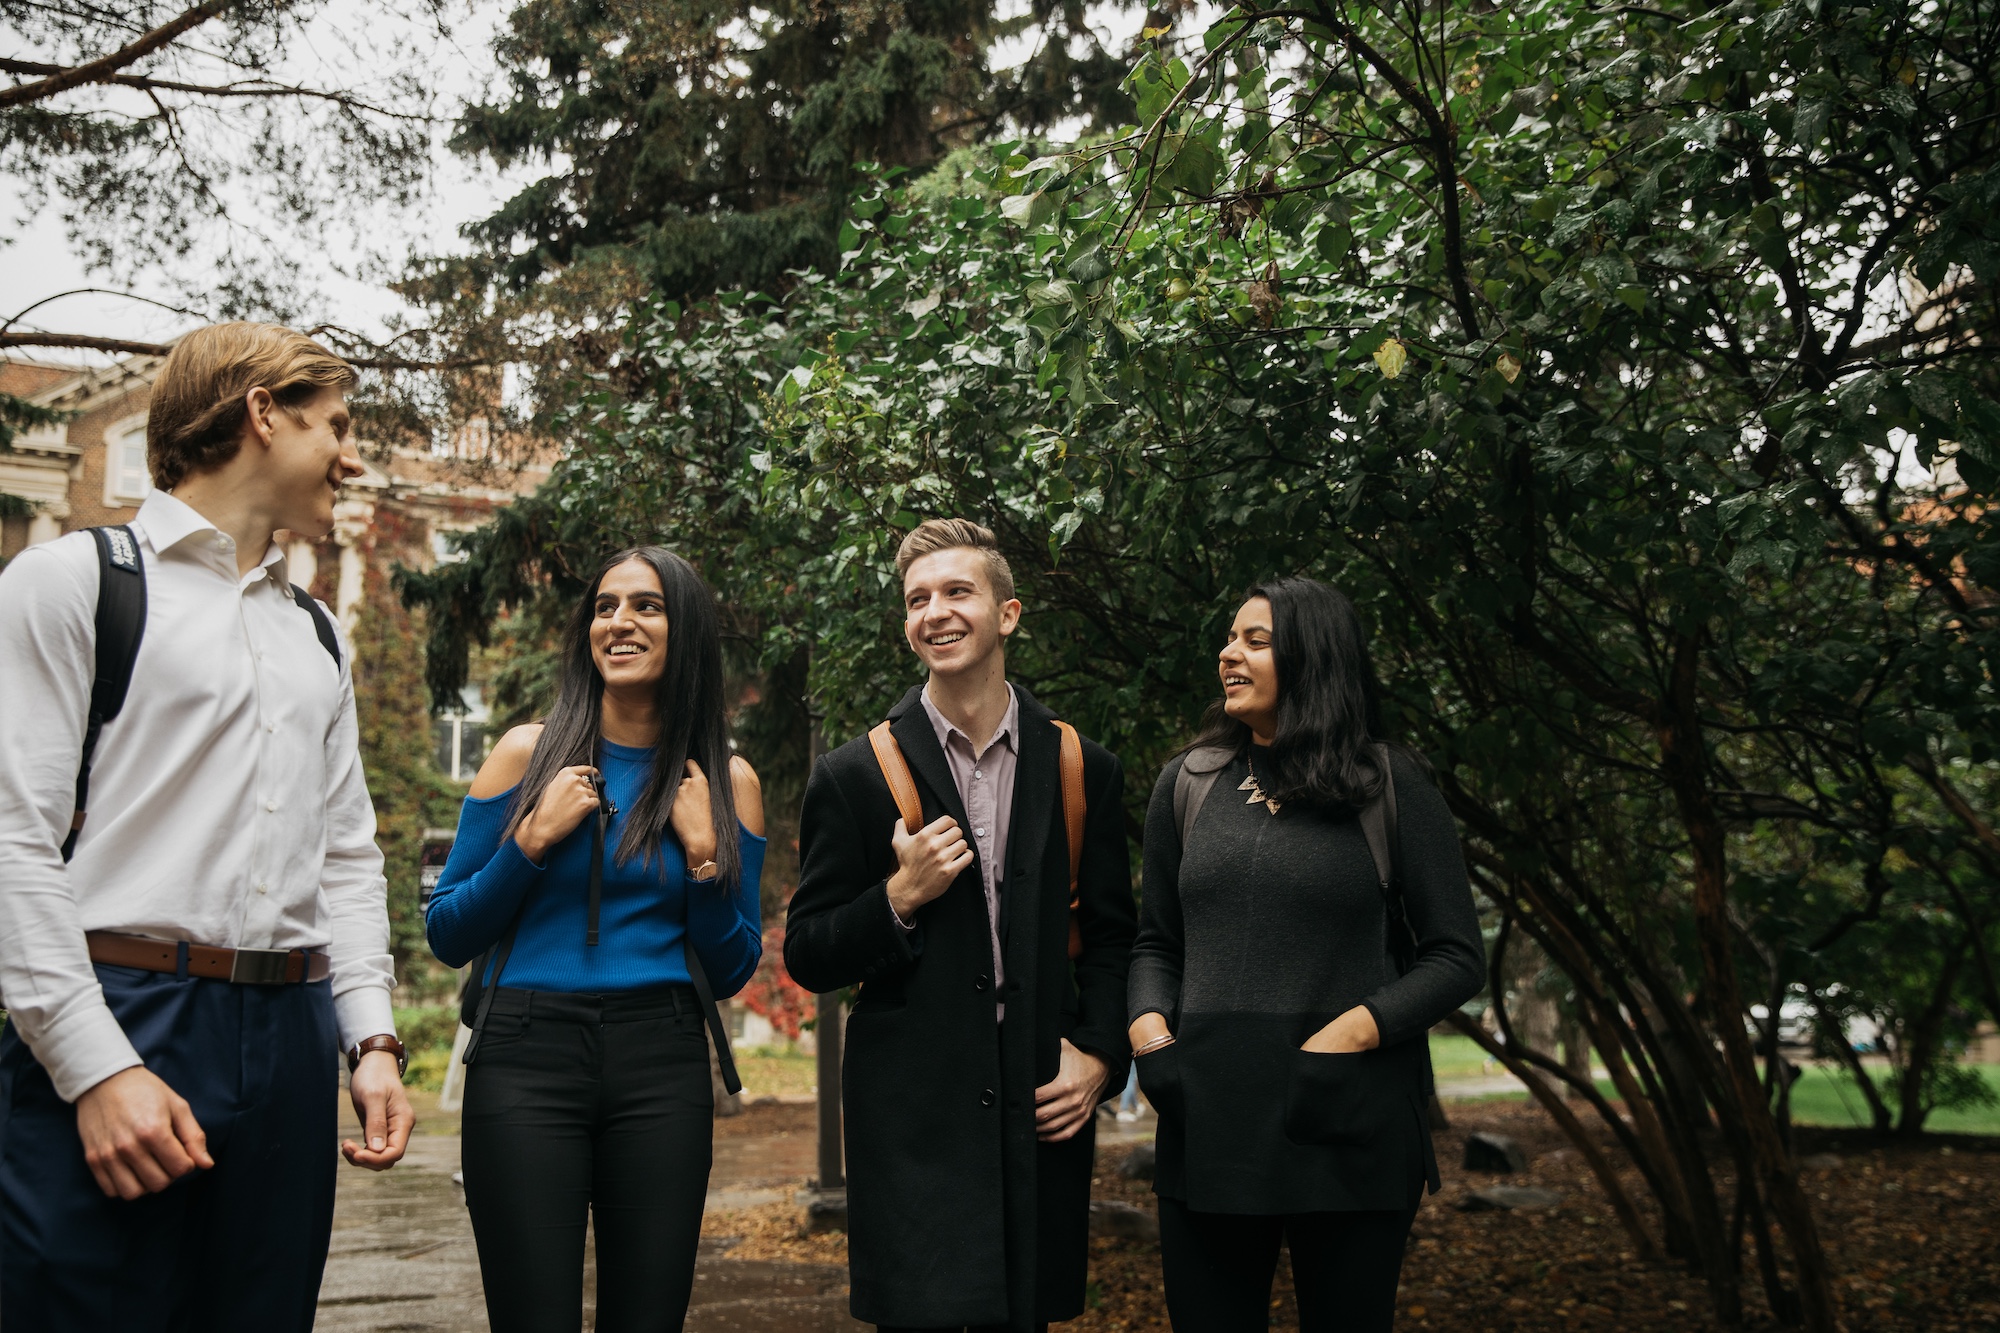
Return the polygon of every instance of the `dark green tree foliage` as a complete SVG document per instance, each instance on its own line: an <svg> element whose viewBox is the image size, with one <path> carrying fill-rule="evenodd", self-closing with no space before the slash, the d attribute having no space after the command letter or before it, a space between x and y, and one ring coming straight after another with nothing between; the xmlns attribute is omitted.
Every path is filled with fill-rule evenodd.
<svg viewBox="0 0 2000 1333"><path fill-rule="evenodd" d="M531 0L515 10L496 51L505 72L497 99L467 108L452 143L458 152L485 155L501 167L561 163L469 230L495 280L515 290L609 250L664 296L680 298L722 287L769 287L790 268L830 266L843 190L857 161L926 167L951 148L1008 124L1034 129L1074 115L1117 115L1129 104L1119 90L1126 64L1103 50L1078 9L1042 0L1021 20L1002 20L991 0L902 0L898 3L722 5L604 0ZM1035 58L1002 76L989 67L992 43L1024 32L1041 38Z"/></svg>
<svg viewBox="0 0 2000 1333"><path fill-rule="evenodd" d="M1132 76L1141 127L1068 156L974 160L908 188L864 191L840 236L841 274L802 274L780 300L732 293L692 310L663 302L635 324L555 480L416 591L434 611L433 684L453 686L451 647L617 534L653 533L697 560L773 665L810 653L810 694L836 742L872 723L915 673L898 636L890 553L920 515L967 512L1003 533L1030 609L1009 664L1053 706L1126 757L1132 813L1214 687L1218 634L1252 577L1304 569L1344 585L1375 627L1393 727L1432 755L1495 925L1494 977L1524 937L1556 968L1623 1105L1520 1039L1508 1051L1567 1085L1625 1148L1660 1211L1656 1234L1606 1163L1598 1175L1640 1253L1672 1252L1704 1276L1725 1326L1747 1318L1742 1266L1777 1319L1827 1331L1838 1317L1811 1210L1790 1165L1773 1023L1787 996L1885 1020L1897 1045L1899 1109L1951 1097L1950 1048L1981 1004L2000 1017L1995 659L2000 647L2000 421L1994 371L1999 29L1991 5L1793 4L1606 10L1547 0L1514 8L1237 10L1185 57L1163 49Z"/></svg>

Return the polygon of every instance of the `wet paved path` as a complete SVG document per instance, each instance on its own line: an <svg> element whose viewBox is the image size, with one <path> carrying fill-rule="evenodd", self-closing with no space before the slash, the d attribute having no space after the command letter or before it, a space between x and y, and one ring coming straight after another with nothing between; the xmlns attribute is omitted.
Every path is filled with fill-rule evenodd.
<svg viewBox="0 0 2000 1333"><path fill-rule="evenodd" d="M484 1333L488 1330L471 1230L460 1191L451 1178L459 1163L456 1117L438 1114L434 1097L425 1097L418 1107L419 1129L402 1164L378 1175L341 1165L331 1251L321 1294L317 1327L325 1333ZM704 1240L687 1327L688 1333L849 1333L867 1328L846 1316L846 1274L840 1267L733 1260ZM814 1140L795 1125L804 1118L792 1114L777 1134L719 1134L711 1180L710 1207L737 1208L786 1198L813 1169ZM595 1267L586 1246L586 1328ZM349 1111L342 1132L354 1134Z"/></svg>

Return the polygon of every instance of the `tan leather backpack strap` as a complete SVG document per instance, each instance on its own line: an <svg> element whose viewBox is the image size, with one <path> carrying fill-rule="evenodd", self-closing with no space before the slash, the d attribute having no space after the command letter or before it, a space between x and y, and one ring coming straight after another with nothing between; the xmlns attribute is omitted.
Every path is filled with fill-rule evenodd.
<svg viewBox="0 0 2000 1333"><path fill-rule="evenodd" d="M869 739L879 765L907 830L913 835L923 827L921 800L911 771L891 730L891 724L887 720L869 731Z"/></svg>
<svg viewBox="0 0 2000 1333"><path fill-rule="evenodd" d="M1087 808L1084 773L1084 762L1080 736L1071 724L1058 720L1054 723L1060 732L1060 772L1063 812L1068 844L1070 875L1070 922L1068 954L1074 960L1083 950L1078 913L1080 903L1080 868Z"/></svg>

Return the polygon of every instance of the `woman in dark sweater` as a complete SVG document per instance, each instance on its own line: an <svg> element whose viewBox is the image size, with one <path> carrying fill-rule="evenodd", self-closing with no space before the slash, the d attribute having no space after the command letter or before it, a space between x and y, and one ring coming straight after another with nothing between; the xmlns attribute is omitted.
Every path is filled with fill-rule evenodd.
<svg viewBox="0 0 2000 1333"><path fill-rule="evenodd" d="M514 728L495 748L475 779L444 874L428 908L427 933L436 955L454 967L478 958L483 984L464 1097L463 1172L491 1325L497 1333L556 1333L581 1327L586 1220L594 1222L597 1261L596 1328L627 1333L681 1329L688 1303L711 1158L712 1100L701 978L726 997L741 989L762 956L758 884L764 851L762 799L750 765L729 755L715 597L687 562L657 546L614 555L599 571L564 631L561 685L545 723Z"/></svg>
<svg viewBox="0 0 2000 1333"><path fill-rule="evenodd" d="M1218 663L1224 691L1196 744L1165 767L1145 823L1142 922L1130 969L1128 1014L1141 1085L1159 1112L1157 1176L1167 1301L1175 1329L1211 1333L1265 1329L1278 1246L1289 1245L1303 1331L1390 1329L1404 1245L1425 1184L1438 1188L1425 1108L1429 1087L1427 1030L1482 988L1483 944L1452 817L1418 760L1383 745L1368 654L1350 601L1310 579L1285 579L1254 587L1237 615ZM1385 830L1396 889L1385 894L1362 814ZM1384 791L1384 757L1395 787Z"/></svg>

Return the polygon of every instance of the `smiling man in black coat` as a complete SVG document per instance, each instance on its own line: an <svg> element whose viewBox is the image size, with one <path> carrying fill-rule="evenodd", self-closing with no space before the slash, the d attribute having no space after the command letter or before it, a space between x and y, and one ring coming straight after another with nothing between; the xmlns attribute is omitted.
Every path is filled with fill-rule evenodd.
<svg viewBox="0 0 2000 1333"><path fill-rule="evenodd" d="M861 986L848 1026L842 1084L845 1112L852 1314L885 1329L1032 1331L1083 1311L1095 1106L1123 1086L1129 1059L1124 1023L1126 971L1136 930L1118 759L1092 741L1082 741L1085 816L1072 953L1070 850L1063 802L1059 730L1053 714L1005 678L1004 643L1020 620L1011 575L990 531L965 520L930 520L911 533L899 549L907 638L930 675L890 712L891 733L914 778L925 825L907 830L871 741L863 736L820 759L811 776L802 813L799 886L789 908L784 960L795 981L816 993Z"/></svg>

